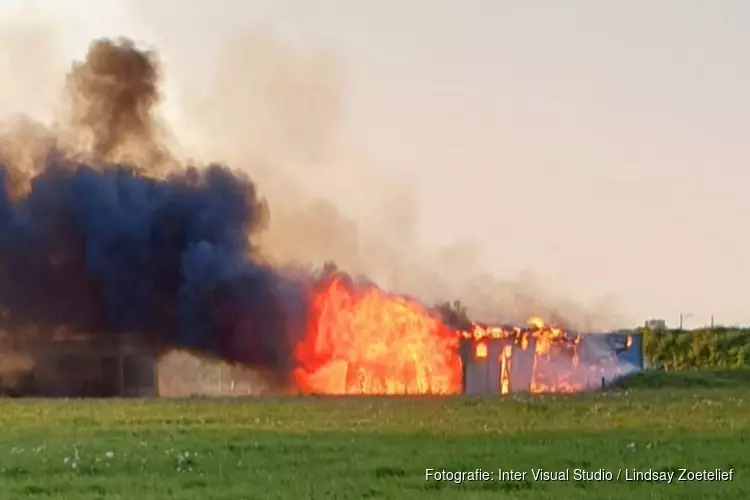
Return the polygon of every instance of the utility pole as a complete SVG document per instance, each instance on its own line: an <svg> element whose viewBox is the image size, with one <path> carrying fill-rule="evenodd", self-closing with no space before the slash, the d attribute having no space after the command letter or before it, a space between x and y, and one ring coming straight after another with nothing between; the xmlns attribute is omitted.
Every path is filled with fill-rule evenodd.
<svg viewBox="0 0 750 500"><path fill-rule="evenodd" d="M712 313L710 320L710 326L712 330L714 327L714 316Z"/></svg>

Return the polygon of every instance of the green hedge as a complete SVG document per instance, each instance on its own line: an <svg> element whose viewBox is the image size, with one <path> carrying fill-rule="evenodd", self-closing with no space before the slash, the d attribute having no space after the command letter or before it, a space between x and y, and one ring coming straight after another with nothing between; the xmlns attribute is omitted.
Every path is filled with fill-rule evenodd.
<svg viewBox="0 0 750 500"><path fill-rule="evenodd" d="M680 389L706 388L715 389L750 388L750 368L738 368L737 369L715 370L710 369L690 371L647 371L639 372L618 381L611 385L611 389L663 389L667 388Z"/></svg>
<svg viewBox="0 0 750 500"><path fill-rule="evenodd" d="M693 370L750 368L750 329L740 329L715 328L689 331L654 331L646 329L640 330L643 335L643 349L644 357L650 367L657 368L661 367L670 371Z"/></svg>

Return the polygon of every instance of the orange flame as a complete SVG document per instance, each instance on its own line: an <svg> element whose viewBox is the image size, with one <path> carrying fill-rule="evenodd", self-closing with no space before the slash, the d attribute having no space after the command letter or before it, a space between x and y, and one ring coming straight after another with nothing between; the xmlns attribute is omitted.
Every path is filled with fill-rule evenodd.
<svg viewBox="0 0 750 500"><path fill-rule="evenodd" d="M508 345L504 347L501 356L501 365L500 384L501 394L508 394L510 391L510 366L512 354L512 346Z"/></svg>
<svg viewBox="0 0 750 500"><path fill-rule="evenodd" d="M470 331L455 332L445 325L419 302L402 297L390 295L373 286L357 287L341 276L335 274L314 293L306 338L297 345L295 353L299 365L294 374L296 385L302 392L324 394L456 394L462 391L462 364L458 349L462 340L473 346L473 354L468 362L485 363L496 355L499 368L497 391L504 395L512 391L514 370L527 363L531 378L524 390L534 393L547 392L577 392L599 384L603 375L612 375L618 364L613 354L611 365L580 363L579 348L581 337L547 325L540 318L530 318L527 327L496 327L473 324ZM503 340L508 342L499 351L489 349L490 342ZM515 359L514 352L533 350L533 355ZM627 337L626 348L632 344L632 338Z"/></svg>
<svg viewBox="0 0 750 500"><path fill-rule="evenodd" d="M419 303L402 297L391 296L373 286L359 291L339 276L335 276L315 293L306 339L297 346L296 356L301 368L296 370L295 377L298 386L303 392L329 394L453 394L461 391L461 362L458 353L458 337Z"/></svg>
<svg viewBox="0 0 750 500"><path fill-rule="evenodd" d="M485 342L479 342L476 344L475 355L476 359L486 359L488 354L488 350L487 345Z"/></svg>

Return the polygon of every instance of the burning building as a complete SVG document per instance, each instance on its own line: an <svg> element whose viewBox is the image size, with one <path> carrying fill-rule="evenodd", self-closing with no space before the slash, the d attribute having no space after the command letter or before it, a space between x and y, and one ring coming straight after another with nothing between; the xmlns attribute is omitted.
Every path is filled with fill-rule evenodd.
<svg viewBox="0 0 750 500"><path fill-rule="evenodd" d="M577 392L596 388L642 368L640 336L630 333L575 335L533 318L525 327L495 327L473 323L462 329L450 327L437 315L417 300L387 293L372 285L358 286L340 275L334 275L316 290L305 339L297 345L295 383L302 392L322 394L476 394L522 392Z"/></svg>
<svg viewBox="0 0 750 500"><path fill-rule="evenodd" d="M595 389L642 368L640 336L630 333L575 335L535 319L526 326L490 326L467 321L461 328L417 300L385 292L372 283L360 283L334 269L311 289L306 324L301 336L292 344L294 363L285 385L294 392L327 395L430 395L577 392ZM269 391L257 368L271 361L253 364L194 349L148 347L140 336L108 334L74 336L69 334L40 338L26 347L32 365L14 385L16 394L53 397L174 396L214 395L221 396L256 394ZM255 350L250 342L247 359L270 354Z"/></svg>
<svg viewBox="0 0 750 500"><path fill-rule="evenodd" d="M496 327L474 324L470 331L452 331L456 344L456 357L444 357L445 364L435 370L434 364L416 362L402 366L398 358L412 354L417 346L381 345L381 352L388 355L388 360L367 359L369 353L377 352L376 345L370 344L360 355L341 358L317 370L307 385L296 384L301 391L327 394L394 395L417 394L466 394L471 395L520 393L577 392L598 389L643 367L640 335L630 332L572 335L533 320L529 327L506 326ZM130 342L102 342L94 338L69 338L35 346L30 354L34 360L33 367L25 373L15 390L25 395L48 397L187 397L199 395L232 396L262 393L263 380L250 370L186 352L175 351L158 360ZM378 331L379 338L394 332Z"/></svg>
<svg viewBox="0 0 750 500"><path fill-rule="evenodd" d="M494 327L475 325L471 332L463 332L461 342L462 372L462 392L469 394L504 394L522 392L538 393L555 392L578 392L601 388L618 379L639 370L643 367L640 335L629 332L572 335L560 329L550 327L533 318L528 327Z"/></svg>
<svg viewBox="0 0 750 500"><path fill-rule="evenodd" d="M384 291L371 283L359 282L332 268L322 274L293 266L264 253L260 237L269 219L269 207L259 188L247 174L220 164L181 166L162 140L160 122L151 115L159 99L158 68L153 54L138 50L132 42L99 40L93 43L85 60L73 64L65 86L71 116L50 132L50 145L43 141L31 167L0 150L0 318L9 346L29 345L28 328L38 331L29 355L33 368L17 386L31 387L37 395L155 395L156 380L155 356L182 350L263 374L269 382L308 394L450 394L528 390L532 392L583 390L596 380L615 378L622 371L616 353L602 344L535 323L528 328L493 328L474 324L469 330L451 325L420 301ZM168 385L191 394L187 368L178 368ZM81 340L56 340L50 332L61 329L86 336ZM149 346L150 359L143 359L135 346ZM214 377L223 386L224 370ZM18 149L25 151L31 147L21 141Z"/></svg>

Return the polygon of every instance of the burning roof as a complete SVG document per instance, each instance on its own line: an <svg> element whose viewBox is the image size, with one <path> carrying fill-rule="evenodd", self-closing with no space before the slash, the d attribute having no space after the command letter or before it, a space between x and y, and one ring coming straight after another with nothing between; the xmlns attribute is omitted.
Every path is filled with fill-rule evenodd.
<svg viewBox="0 0 750 500"><path fill-rule="evenodd" d="M547 325L540 318L532 318L526 326L492 326L473 323L470 330L454 330L418 301L388 294L374 286L359 287L341 275L333 275L317 289L309 319L307 335L296 351L299 366L295 373L296 385L304 392L327 394L456 394L465 390L466 364L491 361L500 365L498 392L507 394L511 389L511 365L525 353L530 362L530 392L577 392L591 387L591 382L616 377L620 371L616 348L594 338L571 333L559 328ZM462 344L472 349L472 356L462 352ZM626 337L625 348L629 347L632 337ZM493 344L503 345L498 354Z"/></svg>

